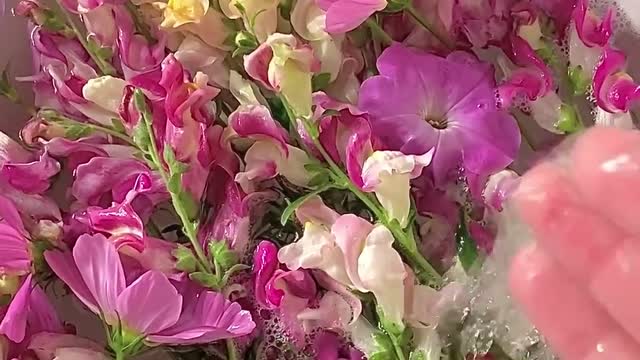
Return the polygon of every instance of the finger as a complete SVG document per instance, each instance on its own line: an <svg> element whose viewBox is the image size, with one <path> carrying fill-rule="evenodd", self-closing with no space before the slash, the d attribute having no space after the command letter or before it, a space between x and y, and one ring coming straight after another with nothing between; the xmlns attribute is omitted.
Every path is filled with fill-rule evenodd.
<svg viewBox="0 0 640 360"><path fill-rule="evenodd" d="M555 261L539 248L532 246L523 251L515 258L510 271L510 284L514 297L520 302L535 325L539 328L563 360L633 360L638 358L640 347L623 331L618 326L586 292L569 279Z"/></svg>
<svg viewBox="0 0 640 360"><path fill-rule="evenodd" d="M633 234L640 234L640 222L637 215L640 210L640 131L629 131L613 128L593 128L577 140L571 157L572 163L571 171L576 187L584 201L593 209L608 217L623 229Z"/></svg>
<svg viewBox="0 0 640 360"><path fill-rule="evenodd" d="M607 262L624 235L620 230L607 220L595 214L580 203L572 182L565 170L554 164L547 163L537 166L524 176L518 189L513 196L514 203L524 222L529 225L538 244L574 277L586 286L595 275L595 271Z"/></svg>
<svg viewBox="0 0 640 360"><path fill-rule="evenodd" d="M561 169L551 164L545 164L534 169L522 179L521 188L514 195L514 200L525 222L529 224L538 244L561 266L589 292L625 330L640 343L640 313L636 304L640 303L640 283L638 276L640 272L640 251L636 243L612 223L581 205L577 204L577 195L573 189L573 185Z"/></svg>

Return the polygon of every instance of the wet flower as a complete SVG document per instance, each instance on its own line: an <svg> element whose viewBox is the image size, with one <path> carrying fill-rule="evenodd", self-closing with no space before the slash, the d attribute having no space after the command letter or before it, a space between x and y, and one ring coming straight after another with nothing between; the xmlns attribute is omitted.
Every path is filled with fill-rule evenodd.
<svg viewBox="0 0 640 360"><path fill-rule="evenodd" d="M501 170L513 161L520 146L520 134L516 122L508 113L497 108L495 98L495 85L491 68L462 53L454 53L445 58L412 50L396 44L385 50L378 60L380 75L369 78L362 84L359 107L370 114L373 131L390 149L409 154L421 155L434 148L433 158L429 171L437 186L443 186L451 174L461 166L474 173L490 173Z"/></svg>

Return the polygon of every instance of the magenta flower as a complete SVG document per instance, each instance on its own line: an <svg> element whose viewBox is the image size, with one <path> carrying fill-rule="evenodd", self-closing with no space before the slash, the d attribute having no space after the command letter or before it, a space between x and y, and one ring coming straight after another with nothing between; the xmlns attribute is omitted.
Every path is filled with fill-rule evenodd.
<svg viewBox="0 0 640 360"><path fill-rule="evenodd" d="M361 360L365 359L364 354L352 346L343 345L344 343L336 333L325 330L317 334L313 342L313 347L315 354L315 359L320 360Z"/></svg>
<svg viewBox="0 0 640 360"><path fill-rule="evenodd" d="M204 290L189 297L182 296L162 272L148 271L131 283L126 284L123 266L115 246L102 235L83 235L78 240L71 254L58 251L47 251L44 256L52 269L71 289L78 298L93 312L101 315L107 323L114 326L119 325L136 336L144 336L147 342L162 344L189 344L213 342L220 339L238 337L249 333L256 327L248 311L242 310L238 304L229 302L222 294Z"/></svg>
<svg viewBox="0 0 640 360"><path fill-rule="evenodd" d="M256 299L260 305L271 309L280 307L283 303L284 296L292 296L310 301L315 298L317 291L317 287L311 275L308 271L301 269L293 271L287 269L279 262L277 257L278 251L277 247L272 243L268 241L263 241L258 244L254 254L253 269L255 292Z"/></svg>
<svg viewBox="0 0 640 360"><path fill-rule="evenodd" d="M640 100L640 86L626 71L626 55L621 51L606 45L603 51L600 61L596 67L593 80L594 93L596 98L597 105L606 111L612 113L627 112L636 103Z"/></svg>
<svg viewBox="0 0 640 360"><path fill-rule="evenodd" d="M345 33L354 29L364 22L375 12L383 10L387 5L387 0L317 0L316 2L319 7L326 12L325 30L330 33Z"/></svg>
<svg viewBox="0 0 640 360"><path fill-rule="evenodd" d="M406 154L422 155L434 147L433 161L429 169L437 186L443 186L451 172L462 166L467 170L479 174L499 171L512 162L517 153L520 143L520 133L515 120L507 113L496 108L495 85L492 69L463 53L454 53L445 58L412 50L396 44L385 50L379 59L377 65L381 75L366 79L361 88L359 107L370 114L373 131L391 150L399 150Z"/></svg>

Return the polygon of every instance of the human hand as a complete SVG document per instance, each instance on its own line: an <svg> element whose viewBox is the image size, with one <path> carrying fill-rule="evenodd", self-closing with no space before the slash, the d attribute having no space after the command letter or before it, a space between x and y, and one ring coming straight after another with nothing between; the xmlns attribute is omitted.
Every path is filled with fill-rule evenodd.
<svg viewBox="0 0 640 360"><path fill-rule="evenodd" d="M522 182L514 197L516 207L523 219L530 227L536 242L519 253L513 261L510 271L510 287L515 298L519 301L534 324L538 327L562 360L640 360L640 132L606 128L595 128L578 138L568 157L539 165L523 177Z"/></svg>

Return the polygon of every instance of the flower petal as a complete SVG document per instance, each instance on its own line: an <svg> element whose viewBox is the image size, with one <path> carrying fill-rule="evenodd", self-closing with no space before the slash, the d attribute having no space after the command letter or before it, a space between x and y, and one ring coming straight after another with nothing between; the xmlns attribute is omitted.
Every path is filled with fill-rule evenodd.
<svg viewBox="0 0 640 360"><path fill-rule="evenodd" d="M254 253L253 268L254 286L256 301L263 306L270 307L271 303L267 301L267 296L265 288L267 284L271 279L279 265L277 257L278 249L274 244L268 241L261 241L258 245Z"/></svg>
<svg viewBox="0 0 640 360"><path fill-rule="evenodd" d="M89 235L83 235L79 237L76 244L73 249L73 257L82 278L87 288L95 300L101 312L109 324L114 324L118 321L118 317L116 313L118 296L125 288L125 279L123 267L117 251L114 245L110 242L101 234L91 236Z"/></svg>
<svg viewBox="0 0 640 360"><path fill-rule="evenodd" d="M603 47L607 44L613 32L613 11L611 7L609 9L601 21L588 10L588 2L585 0L578 0L573 13L573 17L578 35L585 45L589 47L595 47L593 46Z"/></svg>
<svg viewBox="0 0 640 360"><path fill-rule="evenodd" d="M257 140L269 140L276 141L281 147L285 155L288 155L287 143L288 139L288 135L284 128L273 119L268 108L262 105L248 105L246 106L241 106L232 113L229 117L229 124L237 134L243 137L248 137Z"/></svg>
<svg viewBox="0 0 640 360"><path fill-rule="evenodd" d="M65 283L78 298L83 303L94 313L99 314L100 310L97 302L84 281L71 253L54 250L49 250L44 253L45 260L54 273ZM103 235L96 235L96 237L100 237ZM83 235L89 237L89 235Z"/></svg>
<svg viewBox="0 0 640 360"><path fill-rule="evenodd" d="M18 343L22 342L25 337L27 329L27 321L30 309L30 297L32 290L32 278L29 274L24 280L8 307L0 324L0 334L4 335L12 341Z"/></svg>
<svg viewBox="0 0 640 360"><path fill-rule="evenodd" d="M399 326L402 326L404 313L404 286L403 281L406 275L402 259L392 245L394 240L393 236L387 228L381 225L377 225L371 232L367 238L363 249L358 261L358 272L362 281L366 288L374 294L386 318Z"/></svg>
<svg viewBox="0 0 640 360"><path fill-rule="evenodd" d="M298 320L302 321L306 330L309 331L314 328L328 328L343 329L350 323L352 316L351 306L338 294L334 292L327 292L320 301L317 308L308 308L300 312L297 316Z"/></svg>
<svg viewBox="0 0 640 360"><path fill-rule="evenodd" d="M346 273L344 256L341 250L337 245L332 234L325 228L310 222L305 224L305 230L301 239L280 249L278 253L278 260L292 270L296 270L301 268L310 269L317 269L325 271L329 276L346 285L351 285L351 281Z"/></svg>
<svg viewBox="0 0 640 360"><path fill-rule="evenodd" d="M299 221L304 224L310 222L327 227L331 227L339 217L340 215L332 209L325 205L321 197L316 195L308 198L302 205L297 208L295 212L298 220Z"/></svg>
<svg viewBox="0 0 640 360"><path fill-rule="evenodd" d="M155 334L174 325L179 319L182 309L183 298L169 281L166 276L159 272L155 271L148 271L136 280L119 294L116 306L117 312L123 325L127 328L135 331L141 334L148 335ZM144 304L143 308L139 304Z"/></svg>
<svg viewBox="0 0 640 360"><path fill-rule="evenodd" d="M345 33L354 29L364 22L370 16L377 11L384 9L388 2L384 0L339 0L332 3L327 10L326 21L326 31L330 33Z"/></svg>
<svg viewBox="0 0 640 360"><path fill-rule="evenodd" d="M597 104L601 108L612 113L619 112L627 112L635 101L640 100L640 87L624 70L626 63L626 57L623 52L607 46L603 51L600 62L596 68L593 81L593 86Z"/></svg>
<svg viewBox="0 0 640 360"><path fill-rule="evenodd" d="M159 333L148 337L148 341L165 344L190 344L209 343L221 339L232 338L249 334L255 328L255 324L252 320L250 312L242 310L239 304L230 302L221 294L209 291L204 291L192 297L185 297L185 307L179 320L174 326Z"/></svg>
<svg viewBox="0 0 640 360"><path fill-rule="evenodd" d="M336 244L341 250L343 254L345 263L345 268L351 282L356 289L363 292L367 291L364 284L361 281L358 272L358 260L367 237L373 228L372 224L365 220L352 214L346 214L339 217L331 227L331 233L334 235Z"/></svg>

